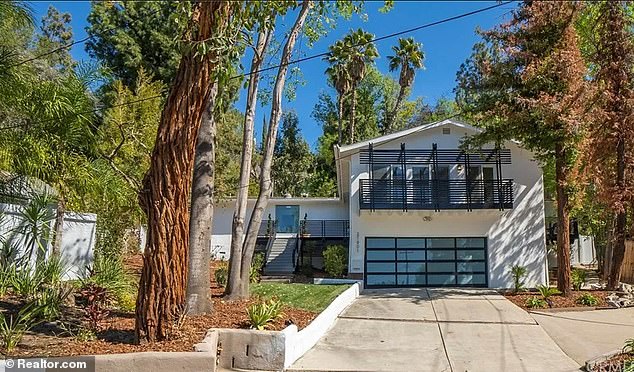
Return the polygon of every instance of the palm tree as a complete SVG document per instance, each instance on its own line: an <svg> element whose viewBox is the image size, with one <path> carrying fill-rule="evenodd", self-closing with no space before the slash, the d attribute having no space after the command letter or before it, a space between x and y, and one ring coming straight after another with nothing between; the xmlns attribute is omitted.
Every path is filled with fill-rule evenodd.
<svg viewBox="0 0 634 372"><path fill-rule="evenodd" d="M373 42L374 35L366 32L361 29L359 29L350 33L343 38L343 42L345 47L345 65L350 77L352 98L350 115L349 136L350 143L354 142L356 107L356 89L358 85L365 76L367 64L372 63L379 55L375 45Z"/></svg>
<svg viewBox="0 0 634 372"><path fill-rule="evenodd" d="M344 42L341 39L329 47L330 53L326 60L332 65L325 70L338 95L337 104L338 102L338 144L342 144L343 120L343 105L345 96L351 91L351 78L346 65L346 51Z"/></svg>
<svg viewBox="0 0 634 372"><path fill-rule="evenodd" d="M394 124L396 116L406 94L412 86L415 75L415 69L419 69L424 68L424 54L421 43L417 43L413 38L400 38L398 46L391 47L396 55L388 56L389 62L389 67L390 71L394 71L400 67L400 73L399 82L400 88L398 96L393 109L389 114L386 121L384 130L386 133L390 132Z"/></svg>

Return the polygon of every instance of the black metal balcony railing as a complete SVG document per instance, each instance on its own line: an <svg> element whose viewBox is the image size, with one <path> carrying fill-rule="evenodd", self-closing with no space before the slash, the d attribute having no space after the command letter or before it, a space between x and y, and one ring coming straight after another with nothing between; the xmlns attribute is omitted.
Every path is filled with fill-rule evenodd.
<svg viewBox="0 0 634 372"><path fill-rule="evenodd" d="M344 237L349 237L349 220L300 220L300 234L304 237L329 237L333 238Z"/></svg>
<svg viewBox="0 0 634 372"><path fill-rule="evenodd" d="M466 210L479 209L513 209L513 179L487 180L374 180L365 179L360 181L359 197L360 201L360 209L376 210L380 209L425 210L433 210L462 209Z"/></svg>

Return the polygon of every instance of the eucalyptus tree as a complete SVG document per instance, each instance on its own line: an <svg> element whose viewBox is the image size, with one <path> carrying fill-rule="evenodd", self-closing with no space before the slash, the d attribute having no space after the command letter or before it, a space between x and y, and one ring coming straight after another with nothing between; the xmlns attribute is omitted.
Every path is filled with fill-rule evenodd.
<svg viewBox="0 0 634 372"><path fill-rule="evenodd" d="M241 252L232 252L226 293L229 298L244 298L249 296L249 275L257 237L262 217L272 190L271 171L278 125L282 114L282 99L289 64L297 40L303 27L304 23L313 4L312 0L303 0L299 6L299 11L285 41L275 81L265 145L263 149L259 187L259 193L243 240L237 240L242 242ZM246 199L242 202L246 204ZM236 238L232 234L232 239Z"/></svg>
<svg viewBox="0 0 634 372"><path fill-rule="evenodd" d="M388 133L392 131L395 119L403 101L407 93L411 88L414 81L416 70L424 67L424 54L421 43L417 43L413 38L400 38L398 46L393 46L394 56L388 56L389 64L389 70L394 71L400 68L399 83L400 88L399 93L393 108L389 113L384 124L384 133Z"/></svg>

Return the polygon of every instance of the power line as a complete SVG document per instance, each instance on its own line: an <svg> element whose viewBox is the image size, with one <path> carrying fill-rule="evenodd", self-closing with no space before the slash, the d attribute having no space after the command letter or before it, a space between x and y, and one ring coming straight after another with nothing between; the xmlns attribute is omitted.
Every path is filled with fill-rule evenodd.
<svg viewBox="0 0 634 372"><path fill-rule="evenodd" d="M73 46L79 44L83 43L87 41L94 36L90 35L79 40L66 44L60 46L51 50L24 60L16 63L7 67L8 68L18 67L22 65L47 56L63 50L68 49ZM144 17L150 17L163 10L159 8ZM138 18L129 23L129 26L133 25L137 22L145 18ZM107 32L112 31L118 29L116 27L105 31Z"/></svg>
<svg viewBox="0 0 634 372"><path fill-rule="evenodd" d="M417 31L435 26L453 21L473 15L485 12L518 1L516 0L510 0L500 3L436 21L428 23L401 31L378 37L363 43L348 47L351 48L361 46ZM254 74L268 71L291 65L297 64L318 58L329 56L330 52L328 51L305 57L296 59L289 62L271 66L233 76L229 78L230 80L247 77ZM68 116L72 115L77 116L94 113L111 108L121 107L130 105L145 101L151 100L164 97L160 94L154 96L146 97L141 99L125 102L107 107L98 108L81 112L70 114ZM0 128L0 130L17 128L23 125L17 125L4 128ZM55 119L48 119L39 122L39 124L57 120ZM31 126L38 123L30 123Z"/></svg>

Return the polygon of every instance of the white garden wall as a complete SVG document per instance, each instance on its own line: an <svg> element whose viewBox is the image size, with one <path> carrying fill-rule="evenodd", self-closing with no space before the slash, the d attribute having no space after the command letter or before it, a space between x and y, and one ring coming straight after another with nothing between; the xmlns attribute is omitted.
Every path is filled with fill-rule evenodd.
<svg viewBox="0 0 634 372"><path fill-rule="evenodd" d="M95 214L85 213L65 212L60 253L67 267L66 279L77 279L85 274L87 265L92 264L96 237L96 221L97 217ZM24 254L27 248L24 235L20 227L24 220L20 213L22 206L13 204L0 204L0 210L5 215L0 225L0 236L15 245L19 255ZM41 244L47 248L49 254L52 247L52 232L54 228L54 218L43 228L48 231L48 239L42 236ZM51 205L51 211L54 217L55 208Z"/></svg>

